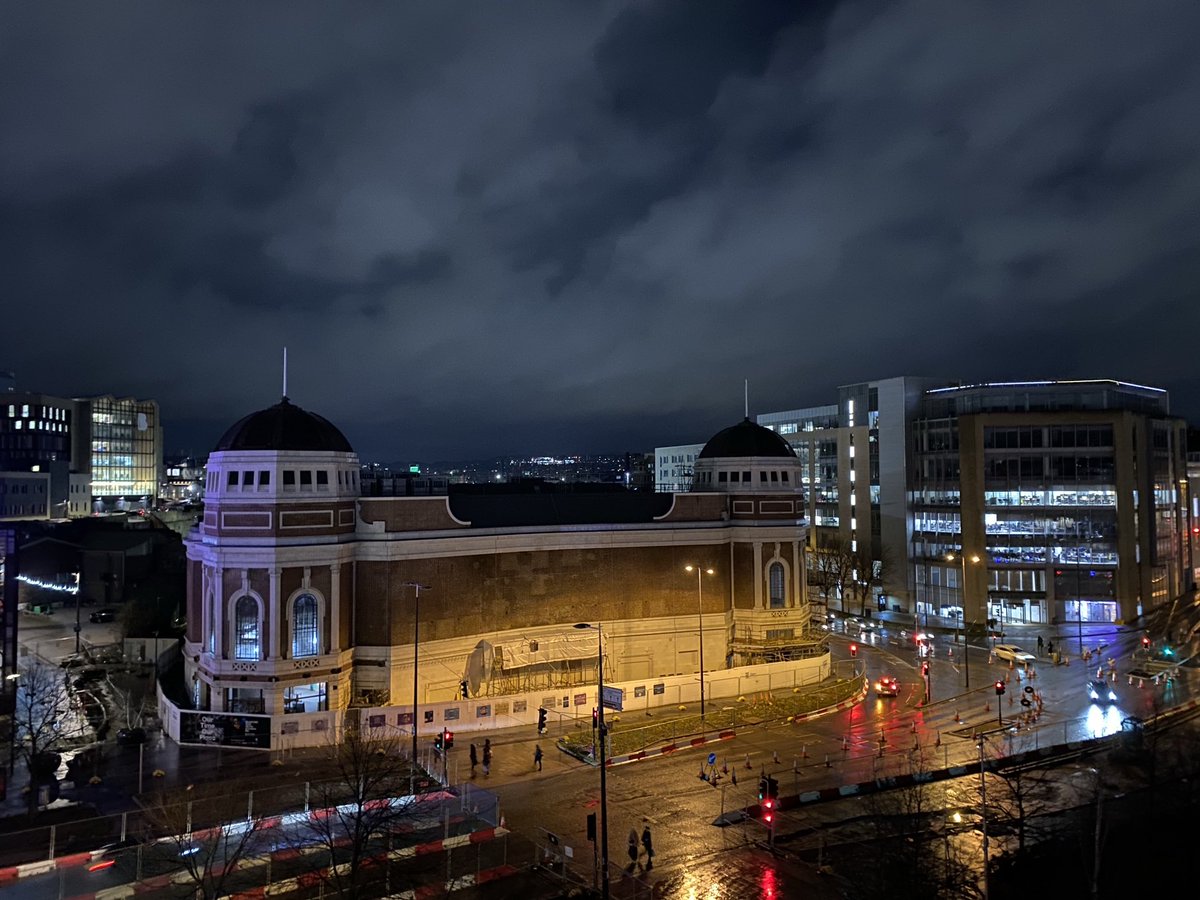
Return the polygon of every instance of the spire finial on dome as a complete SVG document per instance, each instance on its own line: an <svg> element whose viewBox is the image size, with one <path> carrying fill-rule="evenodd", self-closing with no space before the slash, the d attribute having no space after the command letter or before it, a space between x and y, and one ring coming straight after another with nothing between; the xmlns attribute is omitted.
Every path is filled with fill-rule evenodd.
<svg viewBox="0 0 1200 900"><path fill-rule="evenodd" d="M748 379L744 379L744 414L747 421L749 420L748 389Z"/></svg>
<svg viewBox="0 0 1200 900"><path fill-rule="evenodd" d="M285 402L288 396L287 383L287 347L284 345L283 352L283 371L282 398Z"/></svg>

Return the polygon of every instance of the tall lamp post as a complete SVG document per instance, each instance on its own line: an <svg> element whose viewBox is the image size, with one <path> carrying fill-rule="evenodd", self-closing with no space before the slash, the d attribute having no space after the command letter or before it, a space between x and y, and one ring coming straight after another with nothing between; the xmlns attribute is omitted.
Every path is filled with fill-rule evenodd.
<svg viewBox="0 0 1200 900"><path fill-rule="evenodd" d="M414 644L413 651L414 655L413 694L412 761L412 765L416 767L418 748L418 660L419 638L419 597L422 589L428 590L430 586L414 581L404 582L404 586L414 588Z"/></svg>
<svg viewBox="0 0 1200 900"><path fill-rule="evenodd" d="M600 770L600 834L602 867L601 876L601 890L603 900L609 900L610 894L606 783L606 730L604 713L603 658L602 624L578 623L573 626L578 629L594 628L597 632L598 696L598 725L597 742L598 750L597 757Z"/></svg>
<svg viewBox="0 0 1200 900"><path fill-rule="evenodd" d="M703 656L703 619L702 596L702 574L715 575L715 570L711 568L702 569L698 566L689 564L684 567L687 572L695 571L697 579L698 599L699 643L699 673L700 695L700 711L702 723L705 717L704 663Z"/></svg>
<svg viewBox="0 0 1200 900"><path fill-rule="evenodd" d="M965 687L969 689L969 647L967 642L969 637L966 633L965 622L965 609L967 601L967 592L966 587L967 581L966 566L968 559L965 553L960 552L959 554L950 553L945 557L949 561L959 560L961 564L962 579L960 587L962 601L960 619L960 628L964 635L963 653L964 661ZM973 563L978 563L981 558L977 555L973 555L968 558Z"/></svg>

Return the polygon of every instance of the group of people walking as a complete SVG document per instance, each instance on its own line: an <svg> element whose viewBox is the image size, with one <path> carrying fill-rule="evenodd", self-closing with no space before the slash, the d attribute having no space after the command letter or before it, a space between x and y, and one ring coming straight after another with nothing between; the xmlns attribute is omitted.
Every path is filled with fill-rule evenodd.
<svg viewBox="0 0 1200 900"><path fill-rule="evenodd" d="M491 767L492 755L491 744L490 739L485 739L482 754L482 758L483 772L485 776L489 776ZM471 768L471 777L474 778L476 773L476 769L480 762L480 758L475 744L471 743L469 749L469 757Z"/></svg>
<svg viewBox="0 0 1200 900"><path fill-rule="evenodd" d="M631 828L628 838L628 853L630 860L629 870L632 871L635 866L640 866L645 870L652 868L654 853L651 833L647 819L643 819L643 828L640 839L635 828ZM639 858L643 849L647 858L644 864L640 863Z"/></svg>

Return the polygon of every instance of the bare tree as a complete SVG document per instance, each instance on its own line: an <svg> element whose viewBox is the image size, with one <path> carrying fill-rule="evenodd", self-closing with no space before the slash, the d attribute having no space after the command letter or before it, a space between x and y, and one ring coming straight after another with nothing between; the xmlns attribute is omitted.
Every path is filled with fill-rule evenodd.
<svg viewBox="0 0 1200 900"><path fill-rule="evenodd" d="M65 672L37 663L22 671L18 680L13 716L16 750L25 761L30 775L32 789L29 796L30 813L36 810L38 786L52 780L60 760L57 750L61 749L64 737L63 720L67 712Z"/></svg>
<svg viewBox="0 0 1200 900"><path fill-rule="evenodd" d="M880 558L876 560L869 541L863 541L855 551L845 550L849 555L852 575L860 601L860 614L865 616L867 599L875 594L877 589L882 590L893 577L894 558L889 548L883 547L880 551Z"/></svg>
<svg viewBox="0 0 1200 900"><path fill-rule="evenodd" d="M329 889L348 897L358 896L368 884L381 880L388 871L386 853L391 834L410 814L412 768L406 754L407 745L402 737L364 732L356 728L346 728L340 742L328 744L326 764L332 777L312 785L312 803L322 814L309 816L298 832L297 841L309 847L321 847L323 853L306 855L314 872Z"/></svg>
<svg viewBox="0 0 1200 900"><path fill-rule="evenodd" d="M839 536L835 535L824 540L814 552L814 570L818 574L820 590L827 606L831 596L841 599L843 611L846 611L846 602L852 582L855 564L854 554L850 550L850 544Z"/></svg>
<svg viewBox="0 0 1200 900"><path fill-rule="evenodd" d="M246 794L229 792L227 785L217 782L170 792L159 792L144 809L146 843L139 849L143 854L143 867L149 871L163 871L169 881L159 889L175 896L211 900L263 885L270 880L269 850L275 827L267 828L262 817L247 817ZM253 859L261 859L262 866L247 865Z"/></svg>

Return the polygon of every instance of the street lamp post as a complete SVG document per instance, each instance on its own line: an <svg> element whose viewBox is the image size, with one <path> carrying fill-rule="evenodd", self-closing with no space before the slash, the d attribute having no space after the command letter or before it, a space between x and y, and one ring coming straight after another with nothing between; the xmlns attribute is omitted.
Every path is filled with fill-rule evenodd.
<svg viewBox="0 0 1200 900"><path fill-rule="evenodd" d="M404 586L414 588L414 643L413 650L414 658L413 665L414 669L413 680L413 716L412 739L412 765L415 769L417 763L418 743L418 660L419 638L419 603L420 591L424 589L428 590L430 586L414 581L404 582Z"/></svg>
<svg viewBox="0 0 1200 900"><path fill-rule="evenodd" d="M81 573L77 571L73 573L75 585L76 611L76 619L74 627L75 639L75 654L79 655L81 648L81 592L80 579Z"/></svg>
<svg viewBox="0 0 1200 900"><path fill-rule="evenodd" d="M963 650L965 681L965 687L969 690L969 647L968 642L969 636L966 632L965 611L967 600L967 594L966 585L967 581L966 566L968 559L964 551L956 555L952 553L946 555L947 561L953 561L957 558L961 564L962 579L960 587L961 595L960 630L964 634ZM973 563L978 563L981 558L977 555L972 555L969 560Z"/></svg>
<svg viewBox="0 0 1200 900"><path fill-rule="evenodd" d="M578 623L574 627L578 629L596 628L598 641L597 657L598 671L598 703L597 758L600 770L600 833L602 870L601 875L601 890L603 900L609 900L610 894L606 782L606 730L604 713L603 656L602 624Z"/></svg>
<svg viewBox="0 0 1200 900"><path fill-rule="evenodd" d="M715 570L711 568L704 569L700 567L689 564L685 566L685 571L690 572L695 571L697 578L698 601L699 639L699 673L700 695L700 710L702 722L705 717L704 663L703 656L703 619L702 596L702 574L715 575Z"/></svg>

